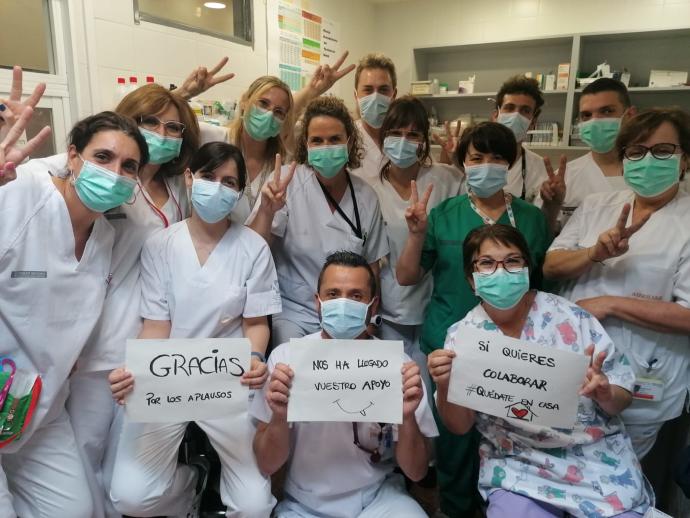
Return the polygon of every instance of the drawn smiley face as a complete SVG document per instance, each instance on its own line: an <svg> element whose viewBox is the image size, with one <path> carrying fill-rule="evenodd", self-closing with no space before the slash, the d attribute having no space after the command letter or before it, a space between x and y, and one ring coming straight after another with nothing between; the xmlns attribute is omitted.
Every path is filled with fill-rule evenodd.
<svg viewBox="0 0 690 518"><path fill-rule="evenodd" d="M340 398L333 401L332 403L336 405L343 412L347 414L361 414L362 416L366 416L366 412L374 405L373 401L370 401L363 403L356 404L351 406L347 402L343 402L341 398ZM358 409L357 407L362 407Z"/></svg>

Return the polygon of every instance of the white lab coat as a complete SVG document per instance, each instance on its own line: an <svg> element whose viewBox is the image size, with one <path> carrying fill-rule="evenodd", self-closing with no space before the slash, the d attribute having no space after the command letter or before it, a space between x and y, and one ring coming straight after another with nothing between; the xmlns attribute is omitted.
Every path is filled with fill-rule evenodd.
<svg viewBox="0 0 690 518"><path fill-rule="evenodd" d="M319 329L319 320L314 301L318 277L327 256L335 251L346 250L358 253L364 256L368 263L374 263L388 254L388 242L377 197L373 189L360 178L350 175L359 212L364 239L358 238L348 224L337 211L331 211L326 198L318 182L316 173L308 165L299 165L287 190L286 205L274 215L272 227L273 241L272 248L275 258L284 310L273 319L274 344L282 343L290 338L303 336ZM339 204L344 213L355 223L354 205L348 186ZM296 325L302 328L301 332L294 331ZM283 322L290 331L283 332ZM260 199L254 211L260 206ZM287 173L287 165L282 172Z"/></svg>
<svg viewBox="0 0 690 518"><path fill-rule="evenodd" d="M75 259L73 229L64 199L55 187L47 171L31 171L19 166L17 179L0 189L0 213L3 223L0 227L0 274L5 279L0 284L0 354L14 358L18 367L40 374L43 381L43 388L31 423L20 439L2 449L3 456L19 451L25 446L36 451L41 451L41 444L33 444L31 439L34 432L62 418L68 391L68 377L86 343L100 315L110 280L110 267L114 236L113 228L104 217L96 219L80 262ZM49 428L62 435L41 434L37 440L50 440L57 454L64 456L59 464L65 467L78 458L77 451L62 451L73 440L71 427L67 423ZM44 479L39 463L26 458L19 469L31 470L37 481ZM86 480L81 487L66 487L64 491L84 491ZM5 468L8 479L12 480L14 475Z"/></svg>
<svg viewBox="0 0 690 518"><path fill-rule="evenodd" d="M387 425L385 431L390 434L390 444L383 440L382 462L372 463L368 455L353 444L353 433L351 422L309 422L305 423L292 423L290 455L287 462L287 477L285 483L285 492L298 506L302 516L318 515L336 518L360 516L379 488L383 486L395 467L394 444L397 439L397 425ZM403 516L407 517L426 516L416 503L402 489L388 493L386 502L375 502L381 514L372 513L367 516ZM427 398L423 397L415 413L416 420L422 434L426 437L436 437L438 432ZM250 414L260 422L269 423L272 414L265 397L268 388L265 384L261 398L258 393L250 405ZM372 451L378 444L379 425L375 423L359 423L358 433L361 444ZM278 363L290 364L290 344L286 343L273 350L268 360L268 368L271 373ZM295 506L285 502L278 505L277 516L290 516ZM305 338L321 339L321 330ZM399 509L397 514L388 514L388 509Z"/></svg>
<svg viewBox="0 0 690 518"><path fill-rule="evenodd" d="M365 129L362 120L360 119L355 121L355 125L359 133L361 139L363 150L363 154L360 167L352 170L351 173L363 179L371 184L379 179L379 173L386 160L385 156L378 145Z"/></svg>
<svg viewBox="0 0 690 518"><path fill-rule="evenodd" d="M525 158L525 178L523 182L522 173L522 157L518 158L508 172L507 179L507 184L504 190L510 193L516 198L522 197L523 183L525 184L525 200L529 203L533 203L539 194L542 183L549 178L548 177L543 159L540 155L523 146L522 150Z"/></svg>
<svg viewBox="0 0 690 518"><path fill-rule="evenodd" d="M576 280L565 284L561 294L573 301L591 297L608 295L674 302L690 308L690 195L680 192L672 201L654 213L641 229L630 238L628 253L593 265L589 271ZM658 430L662 423L680 415L687 395L690 376L688 354L690 338L685 335L659 332L615 318L606 318L602 323L616 346L622 350L630 362L637 377L654 378L664 381L663 399L657 403L637 399L621 414L638 453L634 425L653 425ZM550 250L583 248L593 246L600 234L614 226L625 203L634 204L634 195L630 190L589 195L553 243Z"/></svg>
<svg viewBox="0 0 690 518"><path fill-rule="evenodd" d="M171 324L171 338L226 338L243 336L242 319L263 316L279 312L281 307L275 267L268 246L260 236L246 226L233 224L218 243L204 265L200 266L188 227L188 221L183 221L154 234L143 248L141 261L142 317L151 320L169 320ZM125 515L162 515L177 514L188 507L192 500L194 478L188 466L177 466L177 451L188 422L162 424L134 423L125 421L118 448L112 480L111 497L116 508ZM196 422L207 434L221 460L221 497L228 510L227 516L260 516L268 514L273 504L269 481L260 474L252 450L254 426L246 414L227 418Z"/></svg>

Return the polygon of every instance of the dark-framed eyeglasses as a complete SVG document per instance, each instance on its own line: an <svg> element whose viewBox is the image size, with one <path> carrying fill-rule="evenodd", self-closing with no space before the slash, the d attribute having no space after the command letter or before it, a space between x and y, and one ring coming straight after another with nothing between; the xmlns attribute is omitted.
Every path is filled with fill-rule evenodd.
<svg viewBox="0 0 690 518"><path fill-rule="evenodd" d="M624 147L623 152L625 158L631 161L638 161L645 157L646 153L651 153L653 157L661 160L665 160L672 157L681 146L677 144L667 143L658 143L650 147L637 144Z"/></svg>
<svg viewBox="0 0 690 518"><path fill-rule="evenodd" d="M370 461L375 464L381 461L381 455L380 450L382 446L383 438L383 429L384 425L379 425L378 442L377 447L372 450L365 447L359 442L358 429L358 423L354 422L352 423L353 435L353 442L358 448L366 453L370 454Z"/></svg>
<svg viewBox="0 0 690 518"><path fill-rule="evenodd" d="M526 267L526 259L521 255L514 255L505 258L501 261L494 260L493 258L487 257L481 257L478 259L473 261L474 269L481 275L492 275L496 270L500 264L507 273L519 273Z"/></svg>
<svg viewBox="0 0 690 518"><path fill-rule="evenodd" d="M183 133L186 127L184 124L178 121L161 121L158 117L151 115L146 116L139 117L139 125L145 129L152 131L156 131L162 124L165 128L166 132L169 136L180 137Z"/></svg>

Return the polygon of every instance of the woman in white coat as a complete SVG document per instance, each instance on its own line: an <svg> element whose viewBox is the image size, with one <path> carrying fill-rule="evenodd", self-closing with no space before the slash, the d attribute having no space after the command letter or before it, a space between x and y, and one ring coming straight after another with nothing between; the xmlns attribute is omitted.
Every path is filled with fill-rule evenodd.
<svg viewBox="0 0 690 518"><path fill-rule="evenodd" d="M548 252L544 266L544 275L549 278L564 280L563 294L583 307L599 319L614 342L631 364L637 378L632 404L621 414L637 455L641 458L650 450L663 423L680 415L688 394L690 367L688 352L690 328L690 196L678 189L690 163L690 115L678 109L655 109L643 112L625 121L615 142L623 163L624 179L630 190L589 195L575 212Z"/></svg>
<svg viewBox="0 0 690 518"><path fill-rule="evenodd" d="M275 179L267 184L248 224L270 243L275 257L283 304L283 313L274 317L272 323L273 342L276 346L289 340L316 332L320 327L319 317L313 304L313 290L325 258L334 251L345 250L364 255L378 278L379 268L378 261L388 254L388 245L376 193L360 178L350 175L349 169L359 167L361 149L360 138L353 121L343 101L334 97L320 97L310 102L307 107L297 144L296 157L298 165L280 203L271 202L279 187Z"/></svg>
<svg viewBox="0 0 690 518"><path fill-rule="evenodd" d="M40 377L42 388L29 423L18 437L0 450L0 507L3 516L49 517L62 516L91 518L93 514L87 479L70 421L65 410L69 377L100 315L111 278L111 257L115 231L102 214L133 198L140 168L146 165L149 157L146 142L132 120L110 112L95 115L78 122L70 133L67 155L68 177L51 176L48 170L28 171L19 166L16 174L4 161L22 162L24 155L6 151L23 131L21 123L30 117L32 111L29 107L21 115L17 126L0 148L0 163L5 169L0 177L0 271L0 356L11 359L19 372ZM12 418L2 412L4 429ZM11 395L16 380L8 387Z"/></svg>
<svg viewBox="0 0 690 518"><path fill-rule="evenodd" d="M267 315L280 312L281 306L275 267L268 245L260 236L242 224L232 223L228 217L237 204L246 185L246 169L240 150L230 144L217 142L204 145L194 156L185 174L187 188L191 190L192 216L156 233L148 240L142 252L141 270L142 303L140 310L144 325L138 337L149 339L247 337L252 345L251 370L244 375L243 382L253 389L261 388L267 376L264 356L269 338ZM124 514L139 516L178 515L182 511L197 512L201 494L194 495L194 487L203 488L204 473L186 465L177 465L177 451L188 423L132 423L125 420L116 455L110 495L117 510ZM246 415L196 422L208 436L221 461L221 496L229 517L267 517L274 503L270 490L270 481L259 473L252 448L255 427ZM115 369L110 377L114 397L121 403L132 388L135 379L125 369Z"/></svg>

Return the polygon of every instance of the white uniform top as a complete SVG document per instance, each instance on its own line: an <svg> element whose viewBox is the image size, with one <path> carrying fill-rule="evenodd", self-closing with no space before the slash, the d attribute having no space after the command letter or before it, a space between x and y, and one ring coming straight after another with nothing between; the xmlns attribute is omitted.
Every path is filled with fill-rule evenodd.
<svg viewBox="0 0 690 518"><path fill-rule="evenodd" d="M523 146L522 150L523 154L508 171L507 180L507 184L504 190L510 193L517 198L521 198L523 191L523 184L525 189L525 195L524 200L532 204L539 194L541 185L548 177L543 159L540 155ZM525 177L523 181L523 157L524 155Z"/></svg>
<svg viewBox="0 0 690 518"><path fill-rule="evenodd" d="M369 455L353 444L353 431L351 422L308 422L291 424L291 443L284 491L299 502L312 509L317 509L325 515L335 517L347 517L353 514L346 509L323 509L328 500L335 500L340 496L380 484L395 467L394 443L397 439L397 425L385 425L381 451L382 460L378 463L371 463ZM415 417L422 434L427 437L436 437L438 431L425 393L415 413ZM363 447L373 451L379 444L378 437L381 426L377 423L358 423L358 437ZM261 422L268 423L273 415L265 399L268 384L264 384L263 397L254 397L249 409L250 415ZM273 350L268 360L269 374L278 363L290 364L290 344L286 343ZM303 338L321 339L320 331ZM405 354L405 361L411 361Z"/></svg>
<svg viewBox="0 0 690 518"><path fill-rule="evenodd" d="M268 245L258 234L243 225L231 225L209 256L205 264L201 266L185 220L155 233L147 241L141 253L141 281L142 293L141 316L148 320L169 320L172 324L170 338L225 338L242 336L242 318L258 317L280 312L281 305L275 268Z"/></svg>
<svg viewBox="0 0 690 518"><path fill-rule="evenodd" d="M242 224L247 220L252 210L252 199L250 199L250 192L255 204L260 195L261 189L263 185L261 180L270 181L273 175L272 168L268 167L263 170L246 186L243 194L230 216L231 221ZM202 122L200 122L200 137L201 145L212 142L218 141L232 144L238 146L236 142L231 141L228 128L224 126L217 126Z"/></svg>
<svg viewBox="0 0 690 518"><path fill-rule="evenodd" d="M363 155L360 167L351 171L351 173L371 183L378 180L381 168L386 159L378 145L364 128L362 119L355 120L355 125L360 135L363 147Z"/></svg>
<svg viewBox="0 0 690 518"><path fill-rule="evenodd" d="M359 213L363 238L359 238L337 210L332 211L317 179L316 173L308 165L299 165L287 190L286 205L275 214L272 225L273 243L272 248L275 258L283 303L282 317L315 326L320 323L314 302L314 296L319 273L327 256L336 251L347 250L361 254L371 264L388 254L389 248L377 196L371 187L358 177L350 175ZM348 186L338 205L352 223L356 224L353 200ZM261 197L255 208L255 212L261 204ZM283 166L283 174L287 174L287 166Z"/></svg>
<svg viewBox="0 0 690 518"><path fill-rule="evenodd" d="M137 336L141 328L139 309L141 302L141 293L139 283L141 250L147 238L155 231L184 219L189 213L189 206L183 174L165 180L169 197L159 214L150 196L137 187L134 200L104 214L115 230L115 243L113 248L111 270L112 276L101 316L78 361L78 370L88 372L113 369L123 364L126 340ZM68 174L66 168L67 154L60 154L48 158L30 161L27 165L33 168L37 165L47 166L59 176Z"/></svg>
<svg viewBox="0 0 690 518"><path fill-rule="evenodd" d="M381 314L384 319L403 325L418 325L423 323L424 310L430 298L433 286L432 272L427 272L424 278L415 286L400 286L397 281L395 271L398 259L408 238L408 230L404 214L409 205L409 200L403 200L389 181L377 179L371 185L378 196L385 227L387 232L390 254L383 262L381 270L381 287L382 307ZM421 197L430 183L433 187L427 208L427 213L434 207L446 199L465 193L460 171L454 167L443 164L434 164L430 167L424 167L420 169L416 180L418 192Z"/></svg>
<svg viewBox="0 0 690 518"><path fill-rule="evenodd" d="M563 295L573 301L591 297L608 295L674 302L690 308L690 195L680 192L672 201L654 213L641 229L629 239L629 251L622 256L594 264L588 272L564 286ZM688 349L690 338L686 335L659 332L615 318L606 318L602 323L615 344L627 357L637 377L653 378L663 380L665 385L662 402L650 402L636 399L622 414L625 422L634 424L660 422L680 415L688 389L689 373ZM553 243L550 250L592 247L600 234L614 226L625 203L633 203L634 195L630 190L589 195Z"/></svg>
<svg viewBox="0 0 690 518"><path fill-rule="evenodd" d="M20 165L17 180L0 188L0 302L0 355L14 358L18 368L41 375L43 386L32 421L20 439L3 448L3 454L19 450L43 421L49 422L63 410L68 391L67 379L101 312L109 278L114 231L105 218L99 217L95 222L80 261L75 258L75 244L72 224L64 199L55 187L47 171L27 171Z"/></svg>

